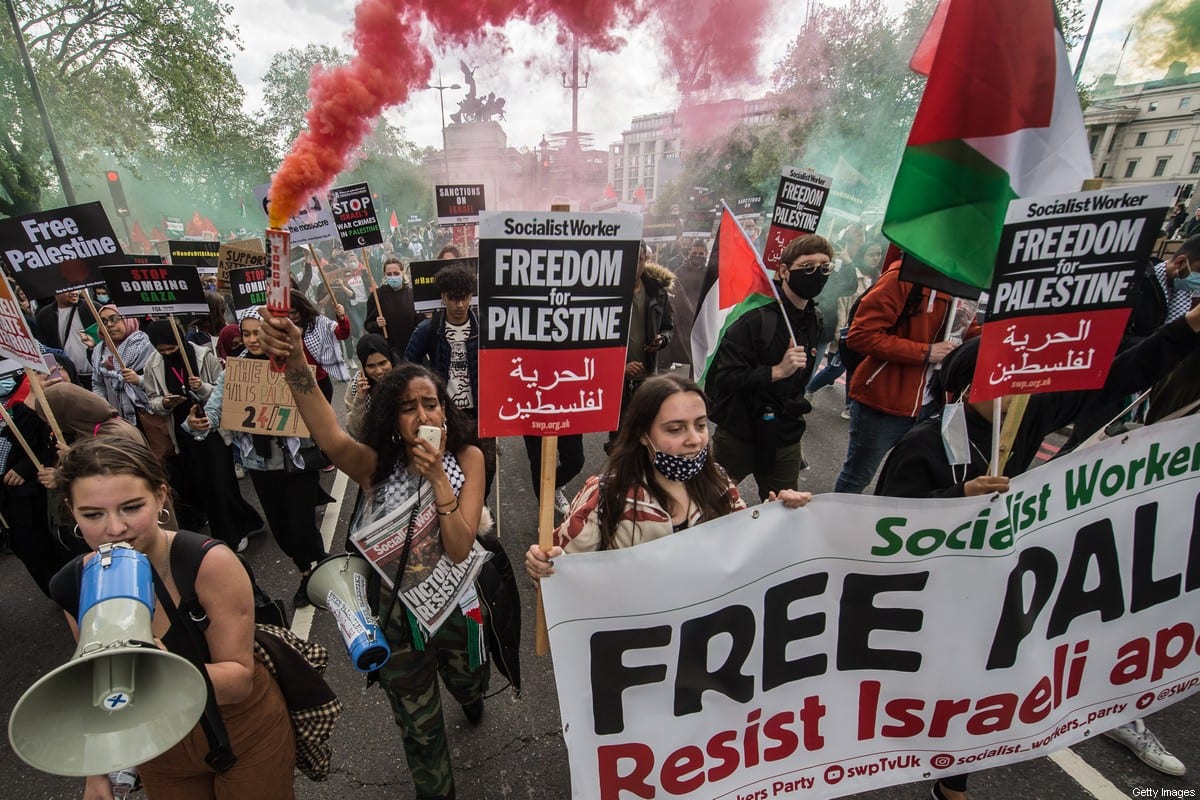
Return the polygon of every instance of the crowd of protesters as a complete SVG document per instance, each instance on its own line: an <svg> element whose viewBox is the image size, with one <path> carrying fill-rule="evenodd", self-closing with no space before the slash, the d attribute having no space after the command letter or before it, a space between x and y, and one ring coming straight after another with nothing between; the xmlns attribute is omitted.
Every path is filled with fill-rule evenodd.
<svg viewBox="0 0 1200 800"><path fill-rule="evenodd" d="M159 529L203 531L240 553L253 535L267 531L296 569L295 608L308 604L307 577L328 554L318 527L318 506L331 500L320 484L322 471L340 467L362 490L354 527L362 527L429 487L445 552L457 561L469 551L497 475L496 441L479 437L477 273L460 260L436 273L441 308L424 314L415 311L409 262L461 256L432 225L401 235L363 253L313 249L297 255L289 318L263 319L255 308L236 314L214 290L210 313L188 323L127 317L96 287L89 302L76 291L22 306L35 334L60 368L40 380L47 400L43 408L23 372L0 377L0 396L43 467L39 471L8 429L0 437L1 504L8 545L47 596L56 573L93 549L103 536L81 521L75 506L98 462L121 459L103 450L72 456L86 442L127 442L156 462L152 470L126 470L161 513ZM629 547L744 508L737 484L752 474L761 500L802 507L811 496L798 490L804 429L813 424L813 395L845 378L842 416L818 422L845 426L847 448L835 490L930 498L1007 491L1007 476L989 477L977 458L960 471L945 465L936 420L947 397L967 401L977 325L975 305L904 281L877 234L854 224L832 236L800 236L785 249L773 277L780 301L739 318L714 355L705 393L694 381L687 344L709 259L706 239L640 247L619 429L608 436L605 466L571 497L569 486L584 469L582 437L560 437L555 504L561 520L551 551L532 546L525 567L535 582L552 573L551 560L561 552ZM455 789L437 687L438 673L472 724L479 724L487 676L470 631L473 607L464 600L439 633L421 636L413 615L393 602L382 616L393 654L382 676L420 798L454 797ZM1098 392L1032 403L1006 475L1020 474L1047 433L1073 423L1080 440L1114 417L1127 393L1172 378L1175 367L1193 372L1175 383L1193 387L1200 316L1192 266L1200 262L1200 236L1192 236L1168 260L1147 267L1148 292L1134 316L1140 329L1129 338L1119 381ZM288 360L288 381L312 438L263 436L220 428L228 360L273 357ZM1184 767L1140 721L1110 734L1159 771L1181 775ZM968 406L968 431L976 453L990 449L990 404ZM964 775L934 785L934 797L961 798L967 782ZM861 363L850 373L839 357L839 338L861 353ZM525 440L536 494L540 439ZM343 383L345 422L340 425L331 403ZM244 700L249 665L240 663L237 702ZM436 446L417 431L427 425L442 431ZM147 521L147 548L164 547Z"/></svg>

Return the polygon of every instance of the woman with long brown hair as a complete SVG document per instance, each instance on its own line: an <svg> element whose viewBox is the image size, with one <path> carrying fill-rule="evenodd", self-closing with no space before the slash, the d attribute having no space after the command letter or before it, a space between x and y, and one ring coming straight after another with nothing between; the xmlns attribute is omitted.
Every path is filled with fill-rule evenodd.
<svg viewBox="0 0 1200 800"><path fill-rule="evenodd" d="M664 537L746 507L735 485L710 455L707 399L695 382L673 373L648 378L635 392L612 447L604 473L590 477L575 498L566 518L554 532L554 547L544 552L536 543L526 552L526 571L535 581L552 573L551 559L565 552L584 552L628 547ZM807 504L812 494L790 490L769 497L793 508Z"/></svg>

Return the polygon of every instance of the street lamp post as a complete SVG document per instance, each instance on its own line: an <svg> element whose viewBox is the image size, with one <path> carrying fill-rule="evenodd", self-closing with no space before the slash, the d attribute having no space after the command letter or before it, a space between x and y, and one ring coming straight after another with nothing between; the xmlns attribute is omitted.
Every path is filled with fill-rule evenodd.
<svg viewBox="0 0 1200 800"><path fill-rule="evenodd" d="M462 87L456 83L449 85L440 84L441 78L439 73L439 84L428 84L423 88L437 90L439 93L439 102L441 117L441 127L443 139L443 158L446 184L450 182L446 139L446 129L444 107L444 91L448 89L453 90L457 90Z"/></svg>

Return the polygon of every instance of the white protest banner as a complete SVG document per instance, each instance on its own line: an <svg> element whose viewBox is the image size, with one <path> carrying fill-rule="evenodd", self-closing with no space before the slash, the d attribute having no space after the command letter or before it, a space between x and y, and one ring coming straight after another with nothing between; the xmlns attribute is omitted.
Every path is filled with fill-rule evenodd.
<svg viewBox="0 0 1200 800"><path fill-rule="evenodd" d="M290 243L292 247L336 238L338 234L329 203L323 198L313 195L299 212L287 221L286 228L291 235ZM268 204L267 195L271 184L263 184L254 188L254 193L265 219L269 218L267 210Z"/></svg>
<svg viewBox="0 0 1200 800"><path fill-rule="evenodd" d="M293 437L309 437L309 432L295 405L295 401L282 373L271 370L269 360L244 358L231 358L226 361L224 394L222 400L221 429L261 435Z"/></svg>
<svg viewBox="0 0 1200 800"><path fill-rule="evenodd" d="M827 798L991 767L1048 754L1185 698L1200 689L1197 601L1200 596L1200 416L1150 426L1063 457L1015 478L1004 495L938 500L823 494L798 511L767 503L634 548L556 558L554 575L542 581L574 798Z"/></svg>
<svg viewBox="0 0 1200 800"><path fill-rule="evenodd" d="M972 400L986 400L1005 395L1098 388L1103 385L1125 329L1149 256L1174 196L1174 186L1164 183L1113 188L1063 195L1015 199L1009 204L1000 242L971 393Z"/></svg>
<svg viewBox="0 0 1200 800"><path fill-rule="evenodd" d="M21 312L18 301L6 278L0 277L0 355L17 362L20 366L46 373L48 369L38 343Z"/></svg>
<svg viewBox="0 0 1200 800"><path fill-rule="evenodd" d="M617 428L629 332L629 311L632 301L642 226L641 218L633 215L562 212L485 212L480 216L479 291L479 431L482 436L555 435L607 431Z"/></svg>

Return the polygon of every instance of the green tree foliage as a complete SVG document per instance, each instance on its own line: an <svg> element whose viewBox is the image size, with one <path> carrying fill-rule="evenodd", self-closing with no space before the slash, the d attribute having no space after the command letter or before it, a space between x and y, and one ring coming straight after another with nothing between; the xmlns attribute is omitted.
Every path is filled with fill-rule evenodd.
<svg viewBox="0 0 1200 800"><path fill-rule="evenodd" d="M262 131L241 112L243 92L233 73L230 59L239 45L236 31L226 23L231 7L214 0L25 0L15 3L22 30L78 200L107 199L101 170L116 165L125 166L127 176L161 175L167 183L155 191L159 201L153 209L139 208L134 199L139 193L127 179L125 186L135 215L156 219L159 214L188 215L193 207L214 218L232 212L253 183L266 181L270 153L258 143ZM53 203L61 202L42 131L11 31L6 23L0 50L0 96L13 113L0 120L0 212L16 216L42 207L42 192L53 187Z"/></svg>

